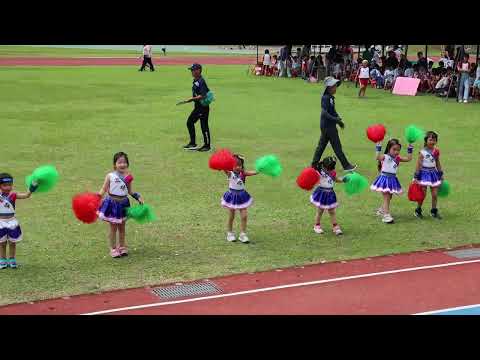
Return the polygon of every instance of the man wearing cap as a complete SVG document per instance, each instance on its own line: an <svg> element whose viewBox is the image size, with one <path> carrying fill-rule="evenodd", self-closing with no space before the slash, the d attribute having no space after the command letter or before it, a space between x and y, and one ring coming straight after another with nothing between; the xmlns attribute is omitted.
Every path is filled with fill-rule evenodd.
<svg viewBox="0 0 480 360"><path fill-rule="evenodd" d="M201 103L201 100L205 98L210 90L209 89L204 79L201 75L202 67L200 64L196 63L187 69L191 70L193 78L192 97L183 102L194 102L194 108L187 121L187 126L190 137L190 142L183 147L187 150L210 151L210 133L208 124L209 110L209 105L205 105ZM204 141L204 145L200 148L198 148L196 143L195 124L199 119L200 121Z"/></svg>
<svg viewBox="0 0 480 360"><path fill-rule="evenodd" d="M324 81L326 87L321 102L321 107L322 107L320 120L321 136L312 161L312 167L315 167L320 160L327 145L330 142L337 157L340 161L345 171L352 171L358 166L350 164L343 152L337 128L337 124L343 129L345 125L335 109L335 99L333 95L336 93L336 88L340 85L339 80L332 77L327 77Z"/></svg>

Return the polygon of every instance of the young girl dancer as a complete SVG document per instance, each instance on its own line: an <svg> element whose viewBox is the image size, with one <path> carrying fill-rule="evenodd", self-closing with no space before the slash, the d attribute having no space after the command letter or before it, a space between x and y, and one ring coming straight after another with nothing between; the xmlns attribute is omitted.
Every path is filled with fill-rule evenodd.
<svg viewBox="0 0 480 360"><path fill-rule="evenodd" d="M394 220L390 213L390 204L393 194L399 195L403 193L400 183L396 175L400 162L407 162L412 161L413 145L409 144L407 151L407 157L403 157L399 156L401 145L398 139L392 139L388 141L384 154L381 154L381 150L382 146L380 142L376 144L376 158L378 161L378 170L381 172L370 187L374 191L381 192L383 195L383 206L377 211L377 215L383 216L382 221L389 224L393 223Z"/></svg>
<svg viewBox="0 0 480 360"><path fill-rule="evenodd" d="M0 174L0 270L9 267L13 269L17 268L16 255L16 243L22 240L22 232L19 224L15 216L15 205L17 199L25 199L30 198L31 194L37 189L37 185L33 183L30 187L28 192L22 193L13 192L13 177L6 173ZM7 242L9 245L9 257L7 260Z"/></svg>
<svg viewBox="0 0 480 360"><path fill-rule="evenodd" d="M361 66L358 70L358 74L357 75L361 86L358 95L360 97L364 97L368 84L370 77L370 71L367 60L363 60Z"/></svg>
<svg viewBox="0 0 480 360"><path fill-rule="evenodd" d="M127 154L123 152L119 152L114 155L113 161L114 171L107 174L103 185L98 194L102 197L105 193L107 195L100 206L98 214L100 219L110 223L110 232L109 236L111 252L110 253L113 258L117 258L128 255L127 245L125 241L125 235L126 209L131 206L127 195L131 196L143 205L143 200L140 194L132 191L132 186L133 176L128 172L129 162ZM117 245L116 236L117 230L119 234L119 240Z"/></svg>
<svg viewBox="0 0 480 360"><path fill-rule="evenodd" d="M253 176L259 174L255 171L245 171L244 166L244 159L241 155L235 154L236 164L232 171L224 171L229 181L229 190L223 194L221 205L229 210L229 214L227 228L227 240L231 242L235 241L236 237L233 231L233 223L235 215L235 211L239 209L241 220L239 240L243 243L248 243L250 238L246 235L247 219L247 208L252 205L253 199L245 189L246 176Z"/></svg>
<svg viewBox="0 0 480 360"><path fill-rule="evenodd" d="M439 158L440 152L436 146L438 139L438 135L432 131L428 131L424 139L424 148L419 152L419 156L416 167L416 171L414 177L414 181L421 185L424 192L426 192L429 186L431 190L432 201L431 216L436 219L440 220L441 218L437 208L437 198L438 188L441 184L443 179L443 173ZM415 210L415 216L423 220L422 207L423 201L418 203L418 206Z"/></svg>
<svg viewBox="0 0 480 360"><path fill-rule="evenodd" d="M339 179L336 175L335 169L336 161L334 157L329 156L323 159L323 161L319 162L315 168L320 173L320 179L317 185L318 185L310 197L310 201L317 209L315 220L314 231L318 234L323 234L324 232L321 226L321 218L325 210L329 212L332 224L332 230L334 234L339 235L344 234L337 222L336 215L336 209L338 206L336 195L333 189L335 182L346 182L346 178Z"/></svg>

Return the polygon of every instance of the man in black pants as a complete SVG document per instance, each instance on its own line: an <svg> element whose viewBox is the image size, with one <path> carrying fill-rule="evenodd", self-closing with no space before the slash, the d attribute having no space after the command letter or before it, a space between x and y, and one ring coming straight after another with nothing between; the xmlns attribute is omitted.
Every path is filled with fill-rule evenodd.
<svg viewBox="0 0 480 360"><path fill-rule="evenodd" d="M204 99L209 91L209 89L205 81L201 75L202 66L196 63L187 69L191 70L193 78L192 97L184 102L194 102L194 108L187 121L187 126L190 137L190 142L184 146L184 150L197 150L201 152L210 151L210 133L208 124L209 110L209 105L202 105L201 100ZM196 143L195 124L199 119L200 121L204 141L204 145L200 148L198 148Z"/></svg>
<svg viewBox="0 0 480 360"><path fill-rule="evenodd" d="M144 45L143 50L143 62L141 68L138 70L143 72L147 64L150 68L150 71L154 71L154 66L152 60L152 46L150 45Z"/></svg>
<svg viewBox="0 0 480 360"><path fill-rule="evenodd" d="M343 152L342 147L336 126L338 124L343 129L345 125L335 110L335 99L333 95L336 93L336 88L340 85L338 80L328 76L324 81L326 88L322 97L321 104L322 109L320 118L321 136L312 161L312 167L315 167L320 160L329 141L337 157L340 161L345 171L354 171L357 166L349 163Z"/></svg>

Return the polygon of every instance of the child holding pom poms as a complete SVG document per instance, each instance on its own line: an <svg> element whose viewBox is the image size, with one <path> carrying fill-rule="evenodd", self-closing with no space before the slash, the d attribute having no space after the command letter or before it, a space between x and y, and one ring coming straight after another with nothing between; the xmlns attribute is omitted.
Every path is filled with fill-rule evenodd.
<svg viewBox="0 0 480 360"><path fill-rule="evenodd" d="M32 193L36 191L38 185L34 180L29 186L29 190L25 193L12 192L13 186L13 177L5 172L0 175L0 270L9 267L13 269L17 268L16 255L16 243L22 240L22 232L18 222L15 217L15 204L17 199L26 199L30 197ZM9 257L7 260L7 241L9 245Z"/></svg>
<svg viewBox="0 0 480 360"><path fill-rule="evenodd" d="M439 158L440 153L436 145L438 140L438 136L434 131L429 131L425 134L424 141L424 148L420 150L415 172L414 177L414 181L422 187L424 193L426 195L427 187L431 187L432 203L431 216L436 219L442 219L438 212L437 205L438 190L443 181L443 173ZM415 210L414 215L421 219L423 218L422 209L423 200L418 202L418 206Z"/></svg>
<svg viewBox="0 0 480 360"><path fill-rule="evenodd" d="M246 177L257 175L258 171L245 171L244 166L244 158L240 155L236 154L232 156L235 160L232 170L224 170L225 173L229 181L229 190L225 192L221 200L221 205L229 210L229 214L227 228L227 240L231 242L235 241L236 237L233 231L233 223L235 215L235 211L239 209L241 220L239 240L243 243L248 243L250 238L246 235L247 219L247 209L253 204L253 199L245 189L245 183Z"/></svg>
<svg viewBox="0 0 480 360"><path fill-rule="evenodd" d="M394 220L390 213L390 204L393 194L399 195L403 193L400 183L396 175L400 162L407 162L412 161L413 145L409 144L407 151L407 157L403 157L399 156L401 145L398 139L392 139L388 141L384 154L381 154L381 150L382 146L380 141L376 145L376 158L378 162L378 169L380 173L370 187L371 190L383 193L383 204L376 214L382 216L382 221L389 224L393 223Z"/></svg>
<svg viewBox="0 0 480 360"><path fill-rule="evenodd" d="M315 167L319 174L318 186L310 196L310 202L317 207L314 229L315 233L320 234L325 233L321 226L321 218L325 210L329 212L332 224L332 230L334 234L339 235L344 234L337 222L336 215L336 209L338 206L336 195L333 189L335 182L347 182L347 177L340 179L337 176L335 171L336 161L334 157L329 156L320 161Z"/></svg>
<svg viewBox="0 0 480 360"><path fill-rule="evenodd" d="M113 161L114 171L107 174L103 185L98 194L102 197L104 194L108 194L103 200L100 206L98 214L99 218L111 224L109 237L111 250L110 254L113 258L117 258L128 255L127 245L125 239L125 224L127 217L127 209L131 206L127 195L131 196L143 205L143 199L139 193L132 192L132 186L133 176L128 172L129 162L127 154L123 152L119 152L114 155ZM118 230L119 240L117 246L116 235Z"/></svg>

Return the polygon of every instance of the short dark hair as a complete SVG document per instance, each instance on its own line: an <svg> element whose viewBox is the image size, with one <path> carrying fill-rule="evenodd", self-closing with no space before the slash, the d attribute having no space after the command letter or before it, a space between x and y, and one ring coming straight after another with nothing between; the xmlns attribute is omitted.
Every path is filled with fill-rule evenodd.
<svg viewBox="0 0 480 360"><path fill-rule="evenodd" d="M434 141L438 141L438 134L433 131L427 131L424 138L424 147L425 145L426 147L428 138L432 138L436 140Z"/></svg>
<svg viewBox="0 0 480 360"><path fill-rule="evenodd" d="M13 177L8 173L0 173L0 184L7 183L13 183ZM2 181L2 179L12 179L12 181L11 182L7 181Z"/></svg>
<svg viewBox="0 0 480 360"><path fill-rule="evenodd" d="M242 155L238 154L234 154L233 156L236 160L238 162L236 163L241 165L242 169L244 169L244 157Z"/></svg>
<svg viewBox="0 0 480 360"><path fill-rule="evenodd" d="M116 152L118 153L114 154L113 161L113 163L114 167L116 163L121 157L124 157L127 164L129 167L129 162L128 155L124 152Z"/></svg>

